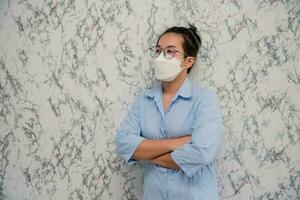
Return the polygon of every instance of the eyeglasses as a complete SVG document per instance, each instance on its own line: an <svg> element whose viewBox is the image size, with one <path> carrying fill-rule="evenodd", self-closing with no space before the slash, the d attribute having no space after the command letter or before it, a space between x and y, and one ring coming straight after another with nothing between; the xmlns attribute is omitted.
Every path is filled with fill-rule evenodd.
<svg viewBox="0 0 300 200"><path fill-rule="evenodd" d="M174 47L172 46L164 48L162 48L158 46L154 46L150 48L149 47L150 52L150 56L154 58L157 58L161 53L162 51L164 56L167 59L172 59L175 55L177 52L187 57L185 54L179 51Z"/></svg>

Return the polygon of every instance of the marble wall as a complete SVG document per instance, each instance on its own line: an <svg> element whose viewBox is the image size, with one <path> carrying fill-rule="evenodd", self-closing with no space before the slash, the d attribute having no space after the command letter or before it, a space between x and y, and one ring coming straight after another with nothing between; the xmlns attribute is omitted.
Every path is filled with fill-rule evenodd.
<svg viewBox="0 0 300 200"><path fill-rule="evenodd" d="M220 100L225 129L224 142L215 166L219 182L221 199L237 200L244 199L300 199L300 0L228 0L216 1L194 0L153 1L139 0L84 0L1 0L0 7L0 174L0 199L30 199L34 200L47 199L107 199L118 200L141 199L142 166L138 164L130 168L126 168L123 162L115 153L114 139L116 131L138 91L155 84L146 49L155 43L158 35L168 27L175 25L186 26L189 21L199 29L203 42L197 65L192 72L191 79L198 84L216 91Z"/></svg>

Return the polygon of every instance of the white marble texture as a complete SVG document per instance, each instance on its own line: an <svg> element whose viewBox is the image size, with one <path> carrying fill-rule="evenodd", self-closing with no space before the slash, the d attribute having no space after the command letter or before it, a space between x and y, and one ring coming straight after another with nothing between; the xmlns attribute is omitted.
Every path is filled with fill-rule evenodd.
<svg viewBox="0 0 300 200"><path fill-rule="evenodd" d="M133 99L138 91L154 84L153 74L146 49L155 43L158 35L168 27L175 25L185 25L189 22L194 23L201 33L203 44L199 55L198 64L192 71L191 79L203 86L217 91L221 104L225 128L224 143L216 162L216 171L219 181L221 199L239 200L243 199L300 199L300 0L294 0L230 0L216 1L194 0L153 1L141 0L85 0L2 0L0 4L0 170L0 199L18 200L23 199L39 200L44 199L101 199L118 200L141 199L142 170L140 164L127 169L115 153L114 139L116 131Z"/></svg>

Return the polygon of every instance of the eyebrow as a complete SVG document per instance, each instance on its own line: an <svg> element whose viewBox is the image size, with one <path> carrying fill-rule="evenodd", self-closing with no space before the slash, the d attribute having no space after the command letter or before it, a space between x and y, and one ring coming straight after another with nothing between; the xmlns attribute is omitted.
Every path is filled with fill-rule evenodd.
<svg viewBox="0 0 300 200"><path fill-rule="evenodd" d="M177 49L177 47L173 45L168 45L170 46L164 47L167 48L172 47ZM161 47L158 43L157 46L157 47Z"/></svg>

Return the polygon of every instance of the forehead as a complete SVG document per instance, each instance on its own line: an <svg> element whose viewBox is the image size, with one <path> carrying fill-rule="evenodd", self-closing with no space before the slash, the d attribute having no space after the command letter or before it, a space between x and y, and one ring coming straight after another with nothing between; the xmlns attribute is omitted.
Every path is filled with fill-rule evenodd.
<svg viewBox="0 0 300 200"><path fill-rule="evenodd" d="M172 33L167 33L165 34L159 39L158 44L160 47L165 48L169 46L174 46L178 49L182 49L183 39L183 38L180 34Z"/></svg>

